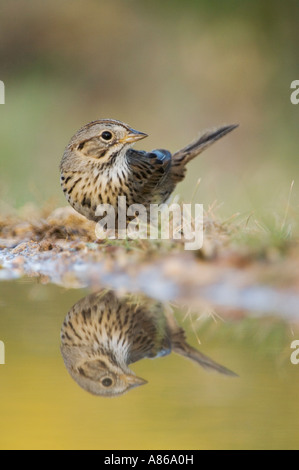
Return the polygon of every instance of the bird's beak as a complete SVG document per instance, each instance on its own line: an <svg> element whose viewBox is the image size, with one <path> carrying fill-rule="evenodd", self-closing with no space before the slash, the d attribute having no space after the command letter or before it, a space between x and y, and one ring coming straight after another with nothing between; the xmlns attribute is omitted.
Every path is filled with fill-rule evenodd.
<svg viewBox="0 0 299 470"><path fill-rule="evenodd" d="M131 388L138 387L136 386L144 385L148 383L147 381L141 378L134 375L126 375L126 381L130 387Z"/></svg>
<svg viewBox="0 0 299 470"><path fill-rule="evenodd" d="M133 143L139 140L146 138L148 135L142 132L137 131L133 129L129 129L129 133L122 139L119 141L122 143Z"/></svg>

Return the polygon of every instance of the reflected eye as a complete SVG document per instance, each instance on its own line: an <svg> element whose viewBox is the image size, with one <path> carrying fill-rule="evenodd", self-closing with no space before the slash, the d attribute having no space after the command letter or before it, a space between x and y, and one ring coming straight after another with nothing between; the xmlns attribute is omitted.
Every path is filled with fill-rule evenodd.
<svg viewBox="0 0 299 470"><path fill-rule="evenodd" d="M107 377L106 377L101 380L101 384L105 387L109 387L111 386L113 382L111 378Z"/></svg>
<svg viewBox="0 0 299 470"><path fill-rule="evenodd" d="M113 134L109 131L103 131L100 137L105 141L107 142L111 140L113 136Z"/></svg>

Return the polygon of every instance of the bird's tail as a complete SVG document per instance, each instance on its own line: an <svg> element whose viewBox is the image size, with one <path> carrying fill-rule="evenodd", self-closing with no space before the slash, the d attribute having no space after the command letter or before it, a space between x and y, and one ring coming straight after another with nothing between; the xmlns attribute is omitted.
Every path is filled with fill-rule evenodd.
<svg viewBox="0 0 299 470"><path fill-rule="evenodd" d="M225 367L217 363L196 349L186 343L184 344L173 344L173 351L190 359L198 364L202 367L206 369L214 370L220 373L231 376L237 376L237 374Z"/></svg>
<svg viewBox="0 0 299 470"><path fill-rule="evenodd" d="M236 128L239 125L228 125L217 128L211 129L206 131L198 138L188 145L182 149L174 153L172 157L173 166L182 168L191 160L205 150L205 149L218 140Z"/></svg>
<svg viewBox="0 0 299 470"><path fill-rule="evenodd" d="M171 337L172 347L173 352L188 358L198 364L203 368L217 371L217 372L231 376L237 376L237 374L223 366L217 363L196 349L191 346L187 343L185 333L183 329L178 325L173 315L167 315L167 321Z"/></svg>

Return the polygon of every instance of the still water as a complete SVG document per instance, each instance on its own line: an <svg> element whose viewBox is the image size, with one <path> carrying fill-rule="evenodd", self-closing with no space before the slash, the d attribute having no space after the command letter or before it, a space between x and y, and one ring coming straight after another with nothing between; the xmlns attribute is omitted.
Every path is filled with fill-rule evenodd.
<svg viewBox="0 0 299 470"><path fill-rule="evenodd" d="M43 285L34 279L0 283L0 339L5 345L5 365L0 365L0 449L7 449L228 449L299 448L299 409L298 405L299 365L293 365L290 360L292 340L299 339L299 329L276 318L242 319L231 321L214 320L186 314L188 308L164 306L144 297L130 296L118 297L113 292L103 291L92 292L82 289L67 289L49 284ZM200 366L206 359L196 354L197 349L238 376L231 376L227 370L215 365L223 373L211 372ZM131 337L126 336L132 312L136 313ZM119 332L117 319L112 312L117 312L123 320L123 332ZM119 343L124 345L126 361L120 353ZM95 354L94 350L101 351L101 357ZM114 325L107 329L108 322ZM107 355L108 336L110 341Z"/></svg>

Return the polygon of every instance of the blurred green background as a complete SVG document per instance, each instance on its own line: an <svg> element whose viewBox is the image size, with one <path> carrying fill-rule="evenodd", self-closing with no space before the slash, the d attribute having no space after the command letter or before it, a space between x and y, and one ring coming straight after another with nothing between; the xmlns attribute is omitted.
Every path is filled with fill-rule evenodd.
<svg viewBox="0 0 299 470"><path fill-rule="evenodd" d="M16 2L2 0L0 8L0 78L6 85L6 104L0 107L0 200L9 206L17 207L32 201L41 206L51 198L54 206L65 204L59 183L58 167L64 148L77 129L93 119L109 117L122 120L151 136L141 143L145 150L164 147L174 151L194 138L201 129L225 123L240 123L240 128L210 149L190 165L187 178L176 190L185 200L190 201L199 177L201 181L195 201L204 203L206 208L216 200L221 205L220 212L226 216L239 212L246 214L251 212L283 214L292 181L298 172L298 125L299 107L290 103L290 82L299 78L298 47L299 3L295 0L290 0L282 5L281 1L253 0L249 1L167 0L118 0L102 1L90 0L60 1L20 0ZM298 208L298 188L295 183L291 200L292 211Z"/></svg>

